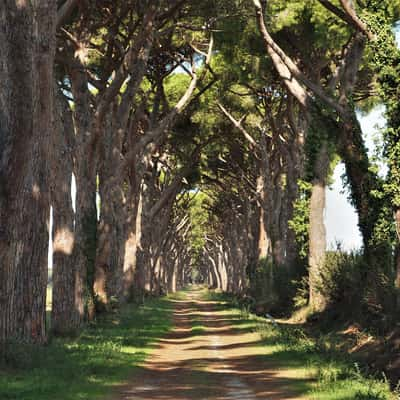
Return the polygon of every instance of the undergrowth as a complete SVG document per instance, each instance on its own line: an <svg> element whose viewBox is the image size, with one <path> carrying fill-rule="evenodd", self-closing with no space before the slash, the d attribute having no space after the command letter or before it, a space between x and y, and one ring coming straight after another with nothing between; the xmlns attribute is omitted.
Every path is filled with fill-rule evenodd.
<svg viewBox="0 0 400 400"><path fill-rule="evenodd" d="M358 363L353 362L346 354L338 352L329 335L322 335L316 339L308 335L303 329L290 325L274 324L256 317L256 328L261 336L263 344L267 346L272 346L273 351L269 358L270 362L281 362L290 368L305 368L305 374L311 381L307 394L312 400L391 400L399 398L396 394L391 393L389 383L384 376L368 376Z"/></svg>

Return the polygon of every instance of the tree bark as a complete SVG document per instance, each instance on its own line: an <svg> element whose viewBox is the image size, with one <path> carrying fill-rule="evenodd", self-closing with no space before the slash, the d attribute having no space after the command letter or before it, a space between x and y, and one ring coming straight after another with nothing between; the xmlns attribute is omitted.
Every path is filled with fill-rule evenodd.
<svg viewBox="0 0 400 400"><path fill-rule="evenodd" d="M139 243L141 235L142 199L139 187L136 193L130 193L127 197L127 218L124 240L123 275L123 299L128 299L134 297L136 268L137 260L137 244Z"/></svg>
<svg viewBox="0 0 400 400"><path fill-rule="evenodd" d="M321 277L321 269L324 265L326 248L326 231L324 221L324 213L326 202L326 186L327 174L329 167L329 156L326 142L321 145L314 167L314 178L312 184L312 190L310 202L309 233L309 305L316 311L322 311L326 305L326 300L320 290L322 282Z"/></svg>
<svg viewBox="0 0 400 400"><path fill-rule="evenodd" d="M72 143L74 139L73 125L71 111L61 93L56 93L55 127L53 135L53 139L51 189L51 202L53 209L53 276L51 326L51 331L57 335L75 334L79 327L79 315L77 308L76 286L79 279L75 265L73 254L75 242L74 221L74 214L71 195L71 182L73 170L72 149Z"/></svg>
<svg viewBox="0 0 400 400"><path fill-rule="evenodd" d="M56 2L48 0L39 0L34 3L8 0L0 3L0 60L0 79L2 83L0 93L0 264L0 343L13 339L24 341L44 343L46 337L45 324L47 273L48 233L47 226L49 211L48 178L50 134L52 130L53 114L53 66L55 50L55 38Z"/></svg>
<svg viewBox="0 0 400 400"><path fill-rule="evenodd" d="M394 213L395 217L395 221L397 234L397 240L396 259L396 287L400 289L400 208L396 208Z"/></svg>
<svg viewBox="0 0 400 400"><path fill-rule="evenodd" d="M123 246L124 232L126 225L124 219L126 212L126 208L124 190L124 177L120 170L121 154L124 141L125 131L121 129L116 129L112 121L108 121L103 140L101 146L102 150L99 165L99 189L101 204L100 218L98 226L98 241L96 255L96 261L94 287L98 309L107 308L110 300L117 301L122 301L123 256Z"/></svg>
<svg viewBox="0 0 400 400"><path fill-rule="evenodd" d="M95 132L92 120L92 111L90 107L87 76L83 65L72 69L70 74L74 106L73 114L76 140L75 153L76 204L75 225L75 243L73 256L77 273L76 296L77 294L76 305L80 317L80 323L94 318L93 279L97 240L96 178L97 158L96 150L93 146Z"/></svg>

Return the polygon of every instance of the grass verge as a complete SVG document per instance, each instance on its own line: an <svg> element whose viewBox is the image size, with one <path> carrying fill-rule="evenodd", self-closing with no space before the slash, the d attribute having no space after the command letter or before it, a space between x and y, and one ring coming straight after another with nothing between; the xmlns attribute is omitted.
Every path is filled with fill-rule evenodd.
<svg viewBox="0 0 400 400"><path fill-rule="evenodd" d="M237 299L227 294L210 291L204 293L204 300L214 301L225 307L230 307L233 312L238 312L243 323L260 334L260 340L257 344L260 348L260 358L264 360L265 364L273 366L275 370L290 371L292 376L296 378L291 384L301 399L312 400L391 400L400 399L400 395L391 392L389 384L384 376L367 376L360 365L353 361L347 354L337 351L337 346L331 343L331 338L323 334L317 337L311 336L302 328L295 325L275 324L271 321L252 314L247 306L239 303Z"/></svg>
<svg viewBox="0 0 400 400"><path fill-rule="evenodd" d="M0 366L0 400L88 400L100 398L111 391L113 386L123 383L132 373L139 363L143 361L158 339L167 333L171 326L172 302L167 298L149 299L143 306L127 305L118 313L102 317L95 323L85 329L77 339L54 339L47 346L37 347L25 345L10 345L5 353L6 364Z"/></svg>
<svg viewBox="0 0 400 400"><path fill-rule="evenodd" d="M379 377L366 376L359 364L353 362L347 355L330 348L329 342L325 342L324 335L317 339L307 335L303 329L291 326L273 325L257 318L256 327L260 334L263 344L268 350L268 361L283 368L291 369L297 372L298 376L308 379L308 383L304 388L302 393L307 399L318 400L393 400L397 398L395 394L391 393L389 384L383 376Z"/></svg>

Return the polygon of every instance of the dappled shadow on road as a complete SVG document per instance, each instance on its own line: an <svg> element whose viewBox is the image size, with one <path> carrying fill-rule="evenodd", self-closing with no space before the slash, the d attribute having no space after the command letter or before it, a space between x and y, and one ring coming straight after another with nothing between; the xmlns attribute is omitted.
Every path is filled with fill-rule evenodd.
<svg viewBox="0 0 400 400"><path fill-rule="evenodd" d="M174 323L176 328L163 339L158 342L158 347L153 353L149 360L144 363L131 381L117 391L114 399L125 400L187 400L191 399L240 400L266 399L275 400L299 399L298 393L306 393L310 382L299 378L290 370L282 369L274 362L269 362L269 357L261 345L260 337L246 320L242 320L238 314L223 310L218 302L199 300L199 294L194 291L189 293L187 301L175 301Z"/></svg>

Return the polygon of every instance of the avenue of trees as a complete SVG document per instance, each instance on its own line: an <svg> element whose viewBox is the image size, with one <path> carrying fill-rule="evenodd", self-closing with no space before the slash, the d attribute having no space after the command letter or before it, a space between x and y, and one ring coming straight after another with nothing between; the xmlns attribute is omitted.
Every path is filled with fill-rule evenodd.
<svg viewBox="0 0 400 400"><path fill-rule="evenodd" d="M52 209L52 307L49 327L54 335L76 334L86 322L126 301L142 301L145 296L173 292L193 280L249 299L256 309L284 311L302 302L318 313L340 303L349 304L378 323L394 324L400 312L400 55L393 29L400 16L400 0L122 0L3 0L0 9L0 344L12 341L46 343L46 291L48 283L49 220ZM357 213L364 247L358 253L328 252L324 220L325 198L334 168L341 161L345 166L344 186ZM374 159L368 154L357 115L383 105L387 122L379 140L379 152ZM381 173L377 165L385 162L388 172Z"/></svg>

